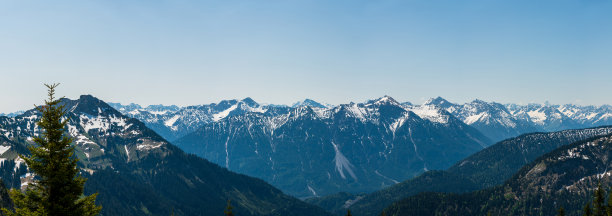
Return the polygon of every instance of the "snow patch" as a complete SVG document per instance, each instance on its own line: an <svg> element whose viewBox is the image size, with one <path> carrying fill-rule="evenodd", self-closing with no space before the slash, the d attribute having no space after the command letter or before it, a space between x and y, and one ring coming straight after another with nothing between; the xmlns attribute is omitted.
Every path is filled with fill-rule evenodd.
<svg viewBox="0 0 612 216"><path fill-rule="evenodd" d="M400 182L396 180L383 175L381 173L380 174L378 170L375 170L375 174L376 174L384 178L385 179L389 180L395 183L396 184L400 183Z"/></svg>
<svg viewBox="0 0 612 216"><path fill-rule="evenodd" d="M405 112L404 115L395 120L394 122L389 125L389 128L392 132L395 137L395 132L403 125L408 118L409 116L409 112Z"/></svg>
<svg viewBox="0 0 612 216"><path fill-rule="evenodd" d="M313 194L313 196L319 197L318 196L315 190L309 185L307 185L308 190Z"/></svg>
<svg viewBox="0 0 612 216"><path fill-rule="evenodd" d="M81 122L81 126L83 127L86 132L88 132L93 129L98 129L102 131L104 131L108 130L110 126L107 121L106 122L104 118L98 117L92 117L85 115L81 115L80 118Z"/></svg>
<svg viewBox="0 0 612 216"><path fill-rule="evenodd" d="M531 111L527 112L527 114L533 122L539 123L543 123L547 118L547 115L545 113L538 110L533 110L535 111Z"/></svg>
<svg viewBox="0 0 612 216"><path fill-rule="evenodd" d="M127 145L124 145L124 148L127 156L127 160L128 162L130 158L129 151Z"/></svg>
<svg viewBox="0 0 612 216"><path fill-rule="evenodd" d="M347 209L355 203L362 199L365 196L359 196L354 199L352 200L347 200L343 206L344 209Z"/></svg>
<svg viewBox="0 0 612 216"><path fill-rule="evenodd" d="M86 137L86 136L80 134L76 136L75 137L75 144L83 146L82 145L88 144L97 145L97 144Z"/></svg>
<svg viewBox="0 0 612 216"><path fill-rule="evenodd" d="M168 110L163 110L161 111L149 111L150 114L157 115L163 115L169 112Z"/></svg>
<svg viewBox="0 0 612 216"><path fill-rule="evenodd" d="M268 110L261 106L255 107L253 107L247 106L245 105L244 109L250 112L260 113L264 113Z"/></svg>
<svg viewBox="0 0 612 216"><path fill-rule="evenodd" d="M228 145L230 138L230 136L228 136L227 141L226 139L225 145L226 161L226 168L230 169L229 168L229 158Z"/></svg>
<svg viewBox="0 0 612 216"><path fill-rule="evenodd" d="M414 112L417 115L421 118L424 119L434 122L444 124L448 123L449 116L445 115L442 114L435 106L431 105L424 105L420 106L416 106L411 108L410 111Z"/></svg>
<svg viewBox="0 0 612 216"><path fill-rule="evenodd" d="M137 150L148 150L152 149L159 148L164 144L162 143L161 143L157 145L147 144L138 144L137 146Z"/></svg>
<svg viewBox="0 0 612 216"><path fill-rule="evenodd" d="M0 155L1 155L3 154L11 148L11 146L0 146Z"/></svg>
<svg viewBox="0 0 612 216"><path fill-rule="evenodd" d="M359 107L357 104L353 104L350 106L346 107L348 112L349 113L354 117L363 121L367 120L366 119L365 117L366 111L363 107Z"/></svg>
<svg viewBox="0 0 612 216"><path fill-rule="evenodd" d="M213 121L218 121L228 116L231 112L231 111L235 110L238 106L238 104L234 104L229 108L221 112L214 114L213 115Z"/></svg>
<svg viewBox="0 0 612 216"><path fill-rule="evenodd" d="M483 112L481 113L480 113L466 117L464 121L467 125L471 125L480 120L488 114L484 112Z"/></svg>
<svg viewBox="0 0 612 216"><path fill-rule="evenodd" d="M353 165L350 162L340 151L337 145L333 142L332 142L335 152L335 158L334 158L336 170L337 170L343 179L346 179L344 172L345 169L353 179L357 180L356 176L352 170Z"/></svg>
<svg viewBox="0 0 612 216"><path fill-rule="evenodd" d="M169 119L164 122L164 125L170 128L175 131L177 130L177 127L175 126L173 126L180 117L180 115L177 115L173 116L173 117Z"/></svg>

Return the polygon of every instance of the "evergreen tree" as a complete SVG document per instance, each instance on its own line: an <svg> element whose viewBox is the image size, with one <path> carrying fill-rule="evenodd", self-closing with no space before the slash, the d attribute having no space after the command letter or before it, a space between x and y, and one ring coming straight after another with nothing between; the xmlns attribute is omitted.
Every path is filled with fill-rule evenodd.
<svg viewBox="0 0 612 216"><path fill-rule="evenodd" d="M603 188L601 187L601 183L599 183L594 195L593 205L594 209L593 215L596 216L607 216L606 210L607 206L605 206L605 197Z"/></svg>
<svg viewBox="0 0 612 216"><path fill-rule="evenodd" d="M558 213L557 216L565 216L565 211L563 207L561 207L558 209Z"/></svg>
<svg viewBox="0 0 612 216"><path fill-rule="evenodd" d="M607 210L607 216L612 216L612 190L611 190L608 195Z"/></svg>
<svg viewBox="0 0 612 216"><path fill-rule="evenodd" d="M226 209L224 210L224 214L227 216L233 216L232 210L233 208L231 205L230 200L228 200L227 203Z"/></svg>
<svg viewBox="0 0 612 216"><path fill-rule="evenodd" d="M347 209L347 214L344 216L352 216L349 209L348 211Z"/></svg>
<svg viewBox="0 0 612 216"><path fill-rule="evenodd" d="M590 203L588 203L584 206L583 211L583 216L593 216L592 211L590 205Z"/></svg>
<svg viewBox="0 0 612 216"><path fill-rule="evenodd" d="M71 138L64 134L68 119L62 120L66 113L64 106L60 104L60 99L55 98L55 89L59 84L45 85L48 89L48 98L43 106L36 108L43 115L37 124L41 130L41 136L33 138L36 145L28 147L31 154L30 158L20 154L28 167L39 179L26 187L25 192L15 189L10 190L10 196L16 206L14 211L2 209L4 213L10 216L17 215L83 216L96 215L100 212L101 207L95 205L96 194L88 196L83 195L84 184L86 179L79 175L77 164L78 159L74 156L74 149Z"/></svg>

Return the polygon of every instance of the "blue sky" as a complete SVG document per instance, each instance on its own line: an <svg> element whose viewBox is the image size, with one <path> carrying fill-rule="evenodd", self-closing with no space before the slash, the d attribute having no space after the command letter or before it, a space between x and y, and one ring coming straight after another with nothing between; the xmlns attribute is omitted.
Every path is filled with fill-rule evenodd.
<svg viewBox="0 0 612 216"><path fill-rule="evenodd" d="M294 1L161 1L0 1L0 101L0 113L28 109L41 102L46 93L42 83L61 82L58 93L73 99L82 94L91 94L107 101L124 103L189 105L210 103L225 99L253 97L257 102L287 104L307 98L334 104L358 101L389 95L401 101L422 102L428 98L439 96L461 103L477 98L489 101L522 103L547 101L551 103L608 104L612 103L612 2L599 0L583 1L558 0L552 1L443 0L333 1L322 0Z"/></svg>

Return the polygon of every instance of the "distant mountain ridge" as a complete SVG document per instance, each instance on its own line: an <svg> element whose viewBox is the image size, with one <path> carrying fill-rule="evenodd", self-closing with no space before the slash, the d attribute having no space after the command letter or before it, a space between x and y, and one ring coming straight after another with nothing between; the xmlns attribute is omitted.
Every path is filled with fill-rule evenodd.
<svg viewBox="0 0 612 216"><path fill-rule="evenodd" d="M593 106L537 104L520 105L514 104L503 104L478 100L463 104L452 103L441 97L430 99L421 105L416 105L409 102L402 102L402 106L418 109L423 106L438 106L468 125L474 127L494 141L499 141L525 133L536 132L545 132L592 127L607 125L612 125L612 105ZM189 106L185 107L169 106L151 106L143 108L136 104L123 105L116 103L111 103L112 106L124 114L138 119L146 123L151 128L168 140L173 141L193 131L207 123L217 121L225 117L247 112L263 112L267 109L274 108L282 112L301 106L308 106L319 109L332 109L337 106L322 103L309 99L297 102L291 106L277 105L260 105L250 98L242 100L225 100L215 104ZM235 112L232 106L242 102L245 106ZM445 118L442 116L437 116L429 115L430 118ZM226 113L232 114L222 115Z"/></svg>
<svg viewBox="0 0 612 216"><path fill-rule="evenodd" d="M324 108L333 107L330 105L324 105L320 103L310 99L306 99L303 101L297 102L292 105L292 107L307 106L319 108Z"/></svg>
<svg viewBox="0 0 612 216"><path fill-rule="evenodd" d="M26 111L15 111L17 112L7 113L0 113L0 116L14 117L20 115L24 113Z"/></svg>
<svg viewBox="0 0 612 216"><path fill-rule="evenodd" d="M158 105L149 106L144 108L137 104L123 105L116 103L109 104L121 112L126 115L143 121L147 126L155 131L169 141L173 141L193 131L207 123L217 121L229 116L250 112L264 112L268 109L283 108L275 106L261 106L249 97L242 100L225 100L220 102L207 105L200 105L181 107L172 105L168 106Z"/></svg>
<svg viewBox="0 0 612 216"><path fill-rule="evenodd" d="M490 103L481 100L477 100L461 105L451 103L441 97L433 98L424 103L426 104L438 106L446 110L460 119L465 123L474 127L486 135L492 140L497 141L522 134L530 132L540 131L540 129L534 126L527 120L518 119L510 113L506 107L500 104L494 102Z"/></svg>
<svg viewBox="0 0 612 216"><path fill-rule="evenodd" d="M481 133L487 136L473 139L483 148L493 142L531 132L556 130L588 127L612 123L609 106L593 107L548 105L534 106L521 106L513 104L502 104L477 100L461 105L452 103L440 97L433 98L421 105L415 105L408 102L400 103L388 96L380 98L362 103L354 103L329 106L309 99L296 103L292 106L261 105L250 98L239 100L225 100L214 104L183 107L170 106L154 109L147 107L114 105L124 114L140 119L151 128L169 140L175 141L180 147L188 152L197 154L232 170L260 177L289 193L299 196L320 196L322 191L338 191L342 186L326 186L318 189L316 185L326 184L321 180L300 180L292 183L273 174L270 169L280 169L278 159L260 154L264 150L276 154L276 146L284 146L286 142L291 142L295 145L302 145L289 140L286 133L292 130L300 130L300 133L292 132L293 139L301 140L313 138L312 132L304 133L303 129L316 127L312 123L318 122L320 129L329 130L328 124L346 124L345 129L353 130L355 134L365 134L357 131L382 126L376 136L384 142L367 144L373 146L379 145L389 148L389 142L401 142L404 149L415 161L421 161L423 148L417 144L408 151L409 144L421 142L400 133L399 137L406 141L387 141L384 134L388 134L391 140L395 139L397 129L410 120L417 118L427 122L429 133L444 128L457 131L469 131L477 129L467 134ZM366 177L358 177L354 161L343 148L351 148L351 152L361 148L361 155L373 153L386 157L385 150L372 150L379 147L357 147L344 144L340 145L326 134L323 139L315 134L319 140L317 145L321 146L324 142L330 145L331 150L321 149L325 152L332 151L331 156L325 160L338 161L338 166L328 172L341 174L339 179L350 179L354 176L362 181ZM388 185L430 169L446 169L451 164L434 166L421 163L420 171L415 169L417 163L412 163L407 176L393 176L392 172L367 168L375 175L368 175L368 181L377 182ZM363 105L388 102L397 108L382 120L377 112L369 112ZM364 181L339 184L342 185L363 185L347 187L359 188L363 187ZM338 119L339 113L356 120L347 121ZM338 149L340 159L336 160L332 140ZM349 122L374 125L376 127L358 126ZM302 152L305 161L309 158L306 153ZM541 121L545 117L535 118L538 116L546 116L547 121ZM410 135L413 131L401 132ZM264 146L271 146L266 149L259 149ZM375 188L370 185L367 190ZM362 137L366 140L374 138ZM351 157L361 157L356 154ZM299 167L304 165L294 164ZM328 180L333 178L329 175Z"/></svg>
<svg viewBox="0 0 612 216"><path fill-rule="evenodd" d="M429 99L425 104L438 106L443 108L465 122L467 124L473 126L493 140L499 141L522 134L532 132L549 132L570 129L575 129L593 127L607 125L612 125L612 107L608 105L603 105L598 107L594 106L562 105L538 104L519 105L515 104L503 104L478 100L463 104L454 104L440 97Z"/></svg>

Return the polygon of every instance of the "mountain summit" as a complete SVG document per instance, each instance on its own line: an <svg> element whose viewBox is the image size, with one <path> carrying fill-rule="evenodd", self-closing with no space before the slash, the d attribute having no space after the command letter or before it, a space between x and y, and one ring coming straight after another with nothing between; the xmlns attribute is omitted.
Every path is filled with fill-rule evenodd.
<svg viewBox="0 0 612 216"><path fill-rule="evenodd" d="M318 108L326 108L328 107L320 103L310 99L306 99L303 101L297 102L292 105L292 107L307 106Z"/></svg>

